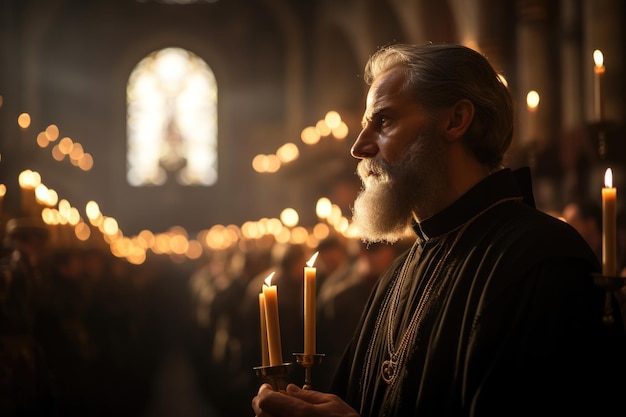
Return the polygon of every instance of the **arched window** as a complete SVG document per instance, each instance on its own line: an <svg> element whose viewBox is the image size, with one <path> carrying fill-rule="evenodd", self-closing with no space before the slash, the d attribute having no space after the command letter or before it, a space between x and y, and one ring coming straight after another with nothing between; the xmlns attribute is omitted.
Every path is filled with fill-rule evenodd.
<svg viewBox="0 0 626 417"><path fill-rule="evenodd" d="M163 185L171 178L181 185L214 185L217 180L217 86L213 72L203 60L189 51L179 48L167 48L152 53L140 61L130 75L127 88L127 182L133 186Z"/></svg>

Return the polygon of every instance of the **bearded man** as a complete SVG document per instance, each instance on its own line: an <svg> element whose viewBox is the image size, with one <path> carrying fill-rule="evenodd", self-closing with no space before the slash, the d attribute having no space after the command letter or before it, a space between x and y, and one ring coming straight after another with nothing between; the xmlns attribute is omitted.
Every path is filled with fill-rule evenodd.
<svg viewBox="0 0 626 417"><path fill-rule="evenodd" d="M618 314L612 326L603 324L605 291L594 285L592 275L600 270L594 252L571 226L534 208L529 171L504 168L504 157L513 137L513 106L510 92L484 56L464 46L431 44L422 46L394 45L381 49L369 59L364 76L370 85L361 131L352 149L364 187L354 204L354 220L366 241L395 242L411 227L416 235L415 243L377 282L358 328L337 371L331 394L302 389L291 383L284 392L275 392L265 383L251 403L257 416L433 416L626 415L619 399L626 382L626 337Z"/></svg>

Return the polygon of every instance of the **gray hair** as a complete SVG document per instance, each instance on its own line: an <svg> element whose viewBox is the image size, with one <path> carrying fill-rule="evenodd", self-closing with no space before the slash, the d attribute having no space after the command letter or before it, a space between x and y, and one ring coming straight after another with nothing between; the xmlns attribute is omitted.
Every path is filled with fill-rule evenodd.
<svg viewBox="0 0 626 417"><path fill-rule="evenodd" d="M501 165L504 155L511 143L513 135L513 105L510 92L487 59L481 54L465 46L448 44L429 44L420 46L400 44L396 44L381 48L369 58L365 68L365 81L369 84L381 74L395 67L404 67L406 74L405 87L426 110L434 110L450 106L463 99L471 101L475 108L474 118L465 136L465 144L479 162L493 168Z"/></svg>

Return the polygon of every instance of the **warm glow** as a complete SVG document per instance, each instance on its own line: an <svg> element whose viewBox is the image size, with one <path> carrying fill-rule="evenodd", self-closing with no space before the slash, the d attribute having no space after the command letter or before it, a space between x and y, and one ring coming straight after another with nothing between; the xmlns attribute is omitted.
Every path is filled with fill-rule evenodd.
<svg viewBox="0 0 626 417"><path fill-rule="evenodd" d="M274 173L278 171L280 169L281 163L280 159L275 155L271 154L273 155L267 155L267 157L265 161L266 165L265 164L266 172L270 173Z"/></svg>
<svg viewBox="0 0 626 417"><path fill-rule="evenodd" d="M67 137L63 137L58 144L60 152L68 156L70 154L73 148L74 144L71 138Z"/></svg>
<svg viewBox="0 0 626 417"><path fill-rule="evenodd" d="M174 234L171 238L169 243L170 245L170 250L174 253L178 255L182 255L188 250L189 244L188 239L184 236L180 234Z"/></svg>
<svg viewBox="0 0 626 417"><path fill-rule="evenodd" d="M72 160L77 161L81 158L84 153L84 151L83 146L79 143L74 143L74 145L69 155Z"/></svg>
<svg viewBox="0 0 626 417"><path fill-rule="evenodd" d="M299 152L298 148L295 144L291 143L286 143L279 148L276 153L277 156L282 163L288 163L293 161L299 157Z"/></svg>
<svg viewBox="0 0 626 417"><path fill-rule="evenodd" d="M275 274L275 272L272 272L264 281L266 286L271 286L272 279Z"/></svg>
<svg viewBox="0 0 626 417"><path fill-rule="evenodd" d="M274 236L275 241L280 244L289 242L291 237L291 233L290 229L286 228L283 228L279 233Z"/></svg>
<svg viewBox="0 0 626 417"><path fill-rule="evenodd" d="M313 235L319 240L321 240L329 236L330 232L330 229L328 225L324 223L318 223L314 226L313 231Z"/></svg>
<svg viewBox="0 0 626 417"><path fill-rule="evenodd" d="M25 129L29 127L31 123L31 118L29 114L27 113L21 113L18 117L18 124L21 128Z"/></svg>
<svg viewBox="0 0 626 417"><path fill-rule="evenodd" d="M57 161L62 161L65 157L65 155L61 150L58 144L54 146L52 150L52 157Z"/></svg>
<svg viewBox="0 0 626 417"><path fill-rule="evenodd" d="M593 54L593 58L595 65L595 66L599 68L603 66L603 53L599 50L594 50Z"/></svg>
<svg viewBox="0 0 626 417"><path fill-rule="evenodd" d="M41 183L41 177L38 172L28 169L21 172L18 177L18 182L21 188L33 189Z"/></svg>
<svg viewBox="0 0 626 417"><path fill-rule="evenodd" d="M37 136L36 141L39 147L43 148L47 147L50 143L50 142L47 137L45 132L40 132Z"/></svg>
<svg viewBox="0 0 626 417"><path fill-rule="evenodd" d="M498 78L502 84L506 87L508 87L508 82L506 78L502 74L498 74Z"/></svg>
<svg viewBox="0 0 626 417"><path fill-rule="evenodd" d="M79 168L83 170L84 171L89 171L93 166L93 160L92 156L88 153L84 153L80 159L78 163Z"/></svg>
<svg viewBox="0 0 626 417"><path fill-rule="evenodd" d="M530 111L535 110L538 106L540 99L539 95L536 91L532 90L527 95L527 104Z"/></svg>
<svg viewBox="0 0 626 417"><path fill-rule="evenodd" d="M43 208L41 214L42 219L46 224L50 225L55 224L55 210L48 208Z"/></svg>
<svg viewBox="0 0 626 417"><path fill-rule="evenodd" d="M610 168L608 168L605 173L604 179L605 187L608 188L612 188L613 186L613 180L612 169Z"/></svg>
<svg viewBox="0 0 626 417"><path fill-rule="evenodd" d="M476 51L480 52L478 41L472 37L468 37L464 39L463 38L462 44L467 47Z"/></svg>
<svg viewBox="0 0 626 417"><path fill-rule="evenodd" d="M145 242L145 247L150 247L154 245L155 239L154 233L148 230L143 230L138 234L138 238Z"/></svg>
<svg viewBox="0 0 626 417"><path fill-rule="evenodd" d="M105 218L103 223L102 226L104 233L111 236L117 234L119 230L117 221L114 218L108 217L106 218Z"/></svg>
<svg viewBox="0 0 626 417"><path fill-rule="evenodd" d="M346 138L349 132L348 126L342 120L339 125L332 130L333 135L335 138L340 140Z"/></svg>
<svg viewBox="0 0 626 417"><path fill-rule="evenodd" d="M327 124L324 119L322 119L317 122L315 127L320 136L327 136L331 133L331 129Z"/></svg>
<svg viewBox="0 0 626 417"><path fill-rule="evenodd" d="M42 203L46 203L48 200L48 187L41 183L35 187L35 196L38 202Z"/></svg>
<svg viewBox="0 0 626 417"><path fill-rule="evenodd" d="M169 240L167 235L163 234L159 234L155 236L155 241L153 246L152 247L153 252L159 254L167 253L166 252L169 247Z"/></svg>
<svg viewBox="0 0 626 417"><path fill-rule="evenodd" d="M63 199L59 201L58 205L58 209L62 217L67 220L70 217L71 205L68 200L64 199Z"/></svg>
<svg viewBox="0 0 626 417"><path fill-rule="evenodd" d="M89 201L86 205L86 214L89 219L95 219L99 217L101 213L100 210L98 203L94 201Z"/></svg>
<svg viewBox="0 0 626 417"><path fill-rule="evenodd" d="M283 223L285 225L288 227L293 227L297 225L299 221L299 216L297 212L297 211L292 208L287 208L282 211L280 215L280 219Z"/></svg>
<svg viewBox="0 0 626 417"><path fill-rule="evenodd" d="M47 195L46 204L50 206L51 207L56 206L59 200L58 193L53 189L48 189L47 191Z"/></svg>
<svg viewBox="0 0 626 417"><path fill-rule="evenodd" d="M259 154L254 157L252 162L252 166L255 171L261 173L266 172L273 173L279 170L281 165L281 161L277 155L271 155Z"/></svg>
<svg viewBox="0 0 626 417"><path fill-rule="evenodd" d="M308 238L309 234L306 228L305 228L301 226L297 226L299 227L294 227L291 232L290 241L291 243L296 244L302 244L306 242Z"/></svg>
<svg viewBox="0 0 626 417"><path fill-rule="evenodd" d="M330 214L332 210L332 204L330 200L328 198L322 197L317 201L316 206L316 213L318 217L323 219L328 217Z"/></svg>
<svg viewBox="0 0 626 417"><path fill-rule="evenodd" d="M316 260L319 254L319 252L316 252L306 263L308 267L313 267Z"/></svg>
<svg viewBox="0 0 626 417"><path fill-rule="evenodd" d="M79 240L84 241L88 240L91 234L91 231L88 225L83 222L79 222L76 226L75 225L74 232L76 236Z"/></svg>
<svg viewBox="0 0 626 417"><path fill-rule="evenodd" d="M265 165L266 155L262 154L258 154L253 158L252 162L252 166L255 171L260 173L265 172Z"/></svg>
<svg viewBox="0 0 626 417"><path fill-rule="evenodd" d="M6 194L7 189L5 184L0 184L0 197L4 197Z"/></svg>
<svg viewBox="0 0 626 417"><path fill-rule="evenodd" d="M338 127L340 127L339 126L341 122L341 118L338 112L334 111L328 111L324 119L326 124L330 129L334 129Z"/></svg>
<svg viewBox="0 0 626 417"><path fill-rule="evenodd" d="M68 223L74 226L78 224L81 220L79 211L75 207L71 207L67 219L68 219Z"/></svg>
<svg viewBox="0 0 626 417"><path fill-rule="evenodd" d="M188 248L185 254L188 258L193 260L198 259L202 256L203 252L203 249L201 243L196 240L191 240L190 242L189 240Z"/></svg>
<svg viewBox="0 0 626 417"><path fill-rule="evenodd" d="M302 130L301 135L302 142L308 145L312 145L318 143L320 139L320 135L315 127L309 126Z"/></svg>
<svg viewBox="0 0 626 417"><path fill-rule="evenodd" d="M341 208L337 205L332 203L331 207L331 211L328 217L328 221L332 224L336 223L342 216L342 212Z"/></svg>
<svg viewBox="0 0 626 417"><path fill-rule="evenodd" d="M273 219L268 219L265 225L267 233L274 235L281 232L283 228L283 224L280 220L276 218L271 218Z"/></svg>
<svg viewBox="0 0 626 417"><path fill-rule="evenodd" d="M334 225L336 229L337 230L342 233L346 233L350 226L350 222L347 218L342 216L336 221Z"/></svg>
<svg viewBox="0 0 626 417"><path fill-rule="evenodd" d="M50 142L55 141L59 136L59 130L57 126L53 124L50 124L45 130L45 134L47 138Z"/></svg>

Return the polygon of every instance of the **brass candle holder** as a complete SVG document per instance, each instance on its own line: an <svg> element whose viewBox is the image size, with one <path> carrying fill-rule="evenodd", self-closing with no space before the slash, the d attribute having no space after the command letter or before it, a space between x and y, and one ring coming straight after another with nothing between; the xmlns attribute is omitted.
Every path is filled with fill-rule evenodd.
<svg viewBox="0 0 626 417"><path fill-rule="evenodd" d="M257 377L269 383L275 391L282 390L286 388L286 378L290 373L293 367L293 363L283 363L279 365L269 366L264 366L254 367Z"/></svg>
<svg viewBox="0 0 626 417"><path fill-rule="evenodd" d="M606 290L605 300L603 322L607 326L613 324L615 320L613 313L612 299L611 292L618 290L626 285L626 278L617 276L609 276L601 274L592 274L596 286L597 286Z"/></svg>
<svg viewBox="0 0 626 417"><path fill-rule="evenodd" d="M294 353L295 358L296 356L297 363L305 369L305 383L303 389L307 390L313 388L312 383L312 367L315 365L319 365L322 361L324 354L314 354Z"/></svg>

